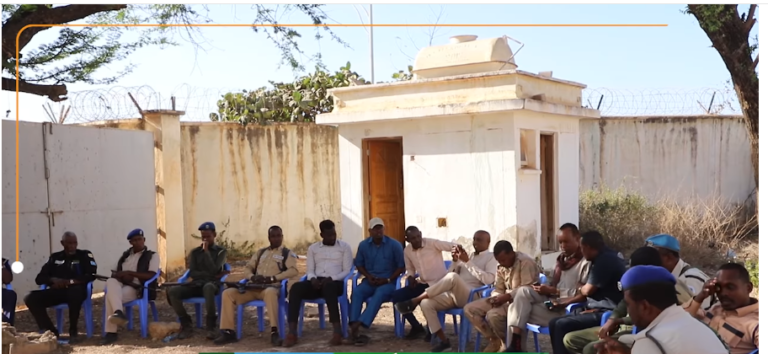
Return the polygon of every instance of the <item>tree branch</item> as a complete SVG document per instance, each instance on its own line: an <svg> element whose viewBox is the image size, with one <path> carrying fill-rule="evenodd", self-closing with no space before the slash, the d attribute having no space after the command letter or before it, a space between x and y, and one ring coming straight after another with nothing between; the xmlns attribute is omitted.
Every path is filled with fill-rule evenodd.
<svg viewBox="0 0 768 354"><path fill-rule="evenodd" d="M753 72L756 68L759 62L759 53L755 58L752 65L751 69Z"/></svg>
<svg viewBox="0 0 768 354"><path fill-rule="evenodd" d="M40 96L47 96L51 101L58 102L68 99L64 96L68 93L66 85L60 84L54 85L38 84L34 84L21 80L19 84L19 92L27 93ZM16 91L16 79L2 77L2 90L7 91Z"/></svg>
<svg viewBox="0 0 768 354"><path fill-rule="evenodd" d="M751 4L748 13L745 20L745 31L748 36L750 32L756 21L756 19L754 16L757 6L757 4Z"/></svg>
<svg viewBox="0 0 768 354"><path fill-rule="evenodd" d="M35 11L29 11L17 16L14 14L2 25L2 59L4 62L16 56L16 38L19 33L25 26L34 24L41 25L45 25L64 24L79 20L98 13L108 11L114 11L127 8L127 4L113 4L111 5L69 5L50 8L43 5L38 5ZM22 32L19 38L19 50L20 52L33 38L38 33L51 27L34 27L26 29Z"/></svg>

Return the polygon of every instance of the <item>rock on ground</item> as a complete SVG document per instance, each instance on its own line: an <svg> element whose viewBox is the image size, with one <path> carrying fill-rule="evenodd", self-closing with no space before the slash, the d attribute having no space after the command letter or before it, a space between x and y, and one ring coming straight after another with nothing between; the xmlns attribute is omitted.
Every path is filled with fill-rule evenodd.
<svg viewBox="0 0 768 354"><path fill-rule="evenodd" d="M58 352L59 346L56 336L52 332L47 331L41 336L36 334L30 335L23 333L17 333L15 328L3 322L2 329L2 350L3 354L44 354Z"/></svg>

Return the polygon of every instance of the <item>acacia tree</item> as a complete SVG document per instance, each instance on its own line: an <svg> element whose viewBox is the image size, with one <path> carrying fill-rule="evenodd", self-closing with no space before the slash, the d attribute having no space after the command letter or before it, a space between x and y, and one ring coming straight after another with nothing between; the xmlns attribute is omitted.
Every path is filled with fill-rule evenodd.
<svg viewBox="0 0 768 354"><path fill-rule="evenodd" d="M2 4L2 90L16 91L16 42L18 34L18 50L24 54L19 57L19 91L46 97L55 102L65 100L68 91L66 85L72 83L111 84L132 71L134 66L130 64L110 76L98 76L102 67L125 59L139 48L155 45L176 45L179 36L191 43L199 46L202 36L195 24L212 22L209 18L193 9L192 5L142 5L122 4L100 5L18 5ZM269 38L280 51L282 62L299 71L305 70L296 56L304 54L298 45L299 33L292 28L279 26L276 14L281 8L298 11L309 19L317 28L316 38L321 38L321 28L339 43L344 44L325 24L328 17L319 5L286 5L270 6L255 4L255 24L266 25L270 27L252 27L255 31ZM54 26L24 27L30 25L62 25L79 23L93 26L62 28L54 41L40 45L35 49L23 51L35 36ZM156 27L126 27L133 24L160 24ZM181 27L161 26L169 24L185 24ZM134 32L136 36L122 36L128 32Z"/></svg>
<svg viewBox="0 0 768 354"><path fill-rule="evenodd" d="M758 6L754 3L745 14L739 13L736 5L687 5L686 13L694 15L699 24L711 41L715 50L719 53L729 73L743 113L744 120L751 146L751 159L754 171L755 188L759 188L759 153L758 149L759 139L758 133L759 103L759 80L756 70L759 59L757 52L758 42L755 36L750 43L750 33L756 22L755 12Z"/></svg>

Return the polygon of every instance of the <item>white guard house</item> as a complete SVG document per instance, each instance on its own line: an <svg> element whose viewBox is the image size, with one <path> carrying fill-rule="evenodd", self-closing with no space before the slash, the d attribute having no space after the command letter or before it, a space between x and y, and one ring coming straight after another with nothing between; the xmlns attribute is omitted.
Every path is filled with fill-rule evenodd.
<svg viewBox="0 0 768 354"><path fill-rule="evenodd" d="M558 250L555 234L562 223L578 223L579 161L579 118L599 118L599 111L582 107L583 84L552 78L551 72L535 74L518 70L505 37L476 40L477 36L455 36L449 44L424 48L418 53L413 70L414 77L411 81L346 87L331 90L334 100L334 112L317 116L317 123L338 126L342 216L341 235L355 248L368 234L368 220L373 217L383 218L387 236L404 241L404 229L411 224L419 227L425 237L458 242L469 246L475 230L487 230L492 236L492 245L499 240L509 240L516 249L535 257Z"/></svg>

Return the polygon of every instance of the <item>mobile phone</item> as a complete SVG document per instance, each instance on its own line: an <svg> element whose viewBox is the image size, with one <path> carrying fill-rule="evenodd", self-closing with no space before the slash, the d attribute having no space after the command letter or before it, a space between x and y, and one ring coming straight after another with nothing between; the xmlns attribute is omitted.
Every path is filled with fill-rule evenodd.
<svg viewBox="0 0 768 354"><path fill-rule="evenodd" d="M544 304L549 311L553 310L554 306L552 302L553 301L547 300L549 301L545 301Z"/></svg>

